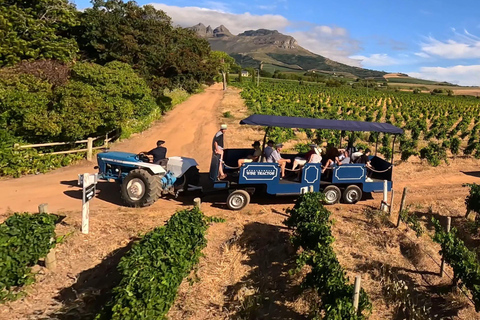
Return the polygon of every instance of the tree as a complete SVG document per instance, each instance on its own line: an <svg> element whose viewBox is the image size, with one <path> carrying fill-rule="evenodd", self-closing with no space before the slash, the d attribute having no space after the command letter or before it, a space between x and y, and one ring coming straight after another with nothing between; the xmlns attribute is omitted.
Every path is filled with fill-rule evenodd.
<svg viewBox="0 0 480 320"><path fill-rule="evenodd" d="M14 65L22 60L49 59L55 59L63 61L69 61L75 58L78 51L78 47L75 39L70 38L68 34L69 30L78 23L75 7L66 0L0 0L0 66Z"/></svg>
<svg viewBox="0 0 480 320"><path fill-rule="evenodd" d="M136 70L147 80L157 96L161 96L164 88L182 87L190 92L194 91L200 83L214 76L215 69L208 64L210 47L207 41L195 35L194 31L172 26L171 19L164 11L158 10L150 5L140 6L132 1L125 3L121 0L92 0L93 7L85 10L81 15L81 25L74 31L82 53L85 58L101 64L116 60L130 64Z"/></svg>
<svg viewBox="0 0 480 320"><path fill-rule="evenodd" d="M221 51L212 51L210 55L211 62L216 66L218 72L221 73L223 81L223 90L227 90L227 75L228 73L232 68L235 64L235 59L230 56L226 53Z"/></svg>

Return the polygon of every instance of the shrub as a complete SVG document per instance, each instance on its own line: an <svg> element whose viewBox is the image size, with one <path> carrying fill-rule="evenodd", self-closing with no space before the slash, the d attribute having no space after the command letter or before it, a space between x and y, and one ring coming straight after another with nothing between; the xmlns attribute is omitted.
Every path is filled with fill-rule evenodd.
<svg viewBox="0 0 480 320"><path fill-rule="evenodd" d="M17 295L13 293L13 289L31 283L34 279L29 275L30 269L40 258L45 257L54 244L51 239L55 237L55 224L57 217L53 215L43 214L16 213L7 219L4 223L0 225L0 301L14 299Z"/></svg>
<svg viewBox="0 0 480 320"><path fill-rule="evenodd" d="M458 237L456 228L453 228L448 234L436 219L432 218L435 229L435 233L433 240L441 245L441 249L440 253L448 264L453 268L455 279L460 279L465 287L471 292L473 300L475 304L475 309L478 313L480 310L480 265L477 259L477 255L466 247L463 241Z"/></svg>
<svg viewBox="0 0 480 320"><path fill-rule="evenodd" d="M478 214L480 214L480 186L474 183L472 184L465 184L462 186L466 186L470 188L469 195L468 194L466 198L465 201L467 211L473 211Z"/></svg>
<svg viewBox="0 0 480 320"><path fill-rule="evenodd" d="M433 166L437 166L439 165L441 160L447 161L446 160L446 150L440 145L434 142L430 142L427 147L421 149L420 152L420 158L425 159L427 160L429 164Z"/></svg>
<svg viewBox="0 0 480 320"><path fill-rule="evenodd" d="M206 245L205 232L207 228L207 223L203 214L196 209L179 211L171 217L164 227L157 228L145 235L139 243L135 244L126 256L122 258L118 266L122 278L119 284L113 291L113 298L95 319L117 319L121 320L138 319L163 319L173 303L176 296L178 287L194 266L198 262L201 255L201 251Z"/></svg>

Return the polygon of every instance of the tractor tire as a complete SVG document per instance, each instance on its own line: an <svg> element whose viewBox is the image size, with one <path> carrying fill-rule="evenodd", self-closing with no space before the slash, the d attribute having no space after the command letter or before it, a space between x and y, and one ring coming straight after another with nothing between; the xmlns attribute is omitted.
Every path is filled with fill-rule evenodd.
<svg viewBox="0 0 480 320"><path fill-rule="evenodd" d="M185 192L186 192L189 184L194 185L198 185L200 176L199 175L199 170L196 166L192 166L179 178L176 180L174 186L176 191L177 190L181 189Z"/></svg>
<svg viewBox="0 0 480 320"><path fill-rule="evenodd" d="M361 200L362 196L362 192L361 188L356 185L351 185L347 187L343 193L343 199L344 203L350 204L354 204L360 200Z"/></svg>
<svg viewBox="0 0 480 320"><path fill-rule="evenodd" d="M235 190L228 195L226 203L228 208L232 210L240 210L244 208L249 204L250 200L250 195L247 191L243 190Z"/></svg>
<svg viewBox="0 0 480 320"><path fill-rule="evenodd" d="M325 198L324 203L330 205L335 204L339 202L341 198L341 191L337 186L333 185L328 185L323 191Z"/></svg>
<svg viewBox="0 0 480 320"><path fill-rule="evenodd" d="M121 196L127 206L134 207L144 207L152 205L159 197L161 186L160 178L158 176L150 174L147 170L141 169L135 169L130 171L123 181L121 187Z"/></svg>

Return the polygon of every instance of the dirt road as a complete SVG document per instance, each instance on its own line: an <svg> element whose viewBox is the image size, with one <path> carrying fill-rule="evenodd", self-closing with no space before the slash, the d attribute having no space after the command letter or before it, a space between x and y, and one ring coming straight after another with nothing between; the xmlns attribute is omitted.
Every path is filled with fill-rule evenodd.
<svg viewBox="0 0 480 320"><path fill-rule="evenodd" d="M199 164L200 171L206 171L209 167L211 151L211 140L218 127L218 109L223 96L221 85L217 84L208 88L202 93L193 96L183 103L177 106L149 129L127 140L116 143L112 146L112 150L131 152L135 153L152 149L158 139L165 139L169 156L178 155L195 158ZM88 172L93 174L96 163L84 161L79 164L56 170L50 173L0 181L0 214L12 211L26 211L35 212L40 203L49 203L49 212L70 211L76 211L81 210L80 194L76 185L78 174ZM100 183L99 188L104 195L92 202L92 206L96 209L116 207L120 198L117 192L112 193L112 183Z"/></svg>

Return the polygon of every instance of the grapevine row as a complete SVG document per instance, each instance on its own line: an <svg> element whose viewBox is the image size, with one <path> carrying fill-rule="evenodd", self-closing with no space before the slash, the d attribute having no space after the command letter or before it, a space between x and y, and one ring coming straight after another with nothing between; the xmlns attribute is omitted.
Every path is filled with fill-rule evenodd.
<svg viewBox="0 0 480 320"><path fill-rule="evenodd" d="M307 193L298 199L293 209L289 210L290 216L284 223L293 230L292 242L297 249L303 249L297 260L297 270L308 264L312 270L305 276L304 285L314 289L321 299L321 304L316 312L317 318L333 320L342 320L346 319L355 320L366 319L367 315L371 309L371 304L366 293L362 288L360 295L358 313L354 308L352 300L354 288L349 282L344 270L338 261L332 246L334 239L331 230L332 221L328 219L331 213L322 205L323 195L319 193Z"/></svg>
<svg viewBox="0 0 480 320"><path fill-rule="evenodd" d="M315 84L271 81L265 80L257 87L248 82L242 84L243 90L241 94L252 113L318 118L386 122L405 129L405 133L400 142L403 160L407 160L409 156L419 154L422 148L426 147L423 153L432 153L441 148L441 154L448 150L454 155L459 154L462 145L464 154L480 157L480 123L478 115L480 111L480 101L474 97L454 96L443 96L381 90L369 90L362 88L340 87L332 88ZM331 140L338 139L336 133L317 130L314 134L307 132L310 136L318 141L337 142ZM386 136L381 139L382 146L388 149L391 145L391 137ZM365 141L373 142L376 138L376 134L363 135ZM281 136L287 138L291 137L291 133ZM440 156L446 159L446 153ZM434 160L432 164L437 165Z"/></svg>

